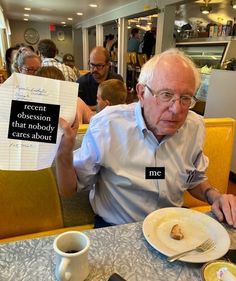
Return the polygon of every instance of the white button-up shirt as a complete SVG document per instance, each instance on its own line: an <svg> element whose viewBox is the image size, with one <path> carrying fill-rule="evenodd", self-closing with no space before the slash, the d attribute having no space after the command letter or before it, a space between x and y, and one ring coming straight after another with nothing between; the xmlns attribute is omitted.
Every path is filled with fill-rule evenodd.
<svg viewBox="0 0 236 281"><path fill-rule="evenodd" d="M90 201L94 212L110 223L119 224L143 220L149 213L159 208L174 206L182 206L184 191L192 188L201 182L206 180L205 171L208 165L208 158L203 155L202 148L204 140L205 130L202 117L190 111L184 124L173 136L166 137L159 143L151 131L147 130L142 114L140 103L108 107L93 117L82 144L81 148L74 152L74 164L78 178L78 191L85 188L91 188ZM165 179L145 179L145 167L165 167Z"/></svg>

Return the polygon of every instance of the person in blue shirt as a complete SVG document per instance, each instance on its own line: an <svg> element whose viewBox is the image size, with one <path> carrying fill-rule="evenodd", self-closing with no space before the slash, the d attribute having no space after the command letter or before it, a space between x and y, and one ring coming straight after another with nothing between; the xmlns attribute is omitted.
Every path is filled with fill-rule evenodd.
<svg viewBox="0 0 236 281"><path fill-rule="evenodd" d="M131 36L128 41L128 47L127 51L130 52L134 52L138 53L139 51L140 40L139 29L137 28L133 28L131 31Z"/></svg>
<svg viewBox="0 0 236 281"><path fill-rule="evenodd" d="M82 143L81 148L72 153L78 128L77 120L71 126L66 120L60 119L60 125L64 131L56 159L57 179L60 192L66 196L85 189L90 189L90 203L96 215L95 227L129 223L142 220L150 213L157 209L174 206L181 207L183 203L183 195L186 190L195 197L212 205L212 211L220 221L226 220L228 224L236 227L236 197L229 194L222 194L210 185L205 172L208 166L208 159L203 152L205 129L203 118L189 109L195 105L196 100L194 95L199 86L200 80L199 72L191 60L177 49L170 49L151 58L142 68L136 88L139 102L126 105L109 106L93 117ZM148 179L146 172L147 167L151 168L164 167L165 171L160 179Z"/></svg>

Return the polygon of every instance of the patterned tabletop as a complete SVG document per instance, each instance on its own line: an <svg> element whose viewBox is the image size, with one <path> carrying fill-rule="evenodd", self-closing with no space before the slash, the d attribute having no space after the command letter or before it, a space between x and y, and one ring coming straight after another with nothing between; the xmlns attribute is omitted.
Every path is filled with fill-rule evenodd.
<svg viewBox="0 0 236 281"><path fill-rule="evenodd" d="M146 241L142 233L142 222L85 231L91 241L91 246L89 254L90 273L86 281L107 281L110 275L115 272L119 274L128 281L201 281L200 272L202 264L194 264L177 261L173 263L167 262L166 257L151 247ZM56 280L54 272L55 268L55 255L53 249L53 241L56 236L51 236L29 240L20 241L12 243L0 244L0 281L45 281ZM231 248L236 248L236 233L234 229L226 227L231 237Z"/></svg>

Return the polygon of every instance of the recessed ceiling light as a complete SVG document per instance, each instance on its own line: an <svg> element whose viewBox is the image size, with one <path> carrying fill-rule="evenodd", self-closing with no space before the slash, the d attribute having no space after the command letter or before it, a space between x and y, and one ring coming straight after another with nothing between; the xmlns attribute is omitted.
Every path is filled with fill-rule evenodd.
<svg viewBox="0 0 236 281"><path fill-rule="evenodd" d="M61 21L61 24L65 24L67 23L63 21L62 23Z"/></svg>
<svg viewBox="0 0 236 281"><path fill-rule="evenodd" d="M232 6L235 10L236 8L236 1L234 0L232 0L231 3Z"/></svg>
<svg viewBox="0 0 236 281"><path fill-rule="evenodd" d="M77 15L82 16L83 14L84 13L78 12L77 11Z"/></svg>
<svg viewBox="0 0 236 281"><path fill-rule="evenodd" d="M208 14L212 11L212 7L210 6L202 6L201 5L200 10L202 13L203 14Z"/></svg>
<svg viewBox="0 0 236 281"><path fill-rule="evenodd" d="M29 17L29 14L24 14L24 17Z"/></svg>
<svg viewBox="0 0 236 281"><path fill-rule="evenodd" d="M99 6L96 4L89 4L89 6L95 8Z"/></svg>
<svg viewBox="0 0 236 281"><path fill-rule="evenodd" d="M30 11L31 9L32 8L26 7L25 6L24 10Z"/></svg>
<svg viewBox="0 0 236 281"><path fill-rule="evenodd" d="M28 21L28 18L24 18L24 21Z"/></svg>
<svg viewBox="0 0 236 281"><path fill-rule="evenodd" d="M72 18L68 18L69 21L72 21L74 19Z"/></svg>

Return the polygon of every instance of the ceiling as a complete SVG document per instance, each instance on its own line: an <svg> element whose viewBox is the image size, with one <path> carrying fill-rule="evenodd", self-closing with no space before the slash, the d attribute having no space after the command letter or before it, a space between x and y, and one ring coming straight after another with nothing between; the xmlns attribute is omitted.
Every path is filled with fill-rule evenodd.
<svg viewBox="0 0 236 281"><path fill-rule="evenodd" d="M24 14L29 14L28 21L46 22L54 24L61 24L61 22L66 22L66 25L74 25L78 23L115 9L119 7L134 2L138 2L134 0L129 1L125 0L0 0L1 5L7 18L10 19L24 20ZM203 15L200 11L200 6L204 5L204 0L190 0L185 4L176 6L176 19L181 27L184 23L189 22L192 24L205 25L211 21L226 24L226 20L232 20L236 15L236 11L230 4L231 0L209 0L209 5L212 6L212 12L208 15ZM97 8L88 7L90 3L97 4ZM30 7L32 11L24 11L24 7ZM78 12L84 13L82 16L75 14ZM71 21L68 20L69 17L74 19Z"/></svg>
<svg viewBox="0 0 236 281"><path fill-rule="evenodd" d="M179 5L177 9L176 10L176 20L180 21L180 26L183 25L181 21L185 21L185 23L189 22L193 25L197 24L198 25L205 25L212 21L212 22L217 23L225 24L229 20L233 20L236 15L236 9L234 9L231 5L231 0L209 0L209 4L207 5L211 6L212 10L208 15L203 15L200 11L200 7L204 5L204 1L202 0L196 0L192 2L187 4Z"/></svg>
<svg viewBox="0 0 236 281"><path fill-rule="evenodd" d="M25 18L23 14L29 14L29 21L48 22L54 24L61 24L61 22L66 22L67 25L74 25L80 21L84 21L88 19L125 5L129 3L136 2L135 0L128 1L126 0L0 0L0 3L4 11L4 13L8 19L22 20ZM89 7L90 3L99 5L95 8ZM30 7L32 11L25 11L23 7ZM78 12L84 13L82 16L75 14ZM74 19L71 21L68 20L68 17Z"/></svg>

